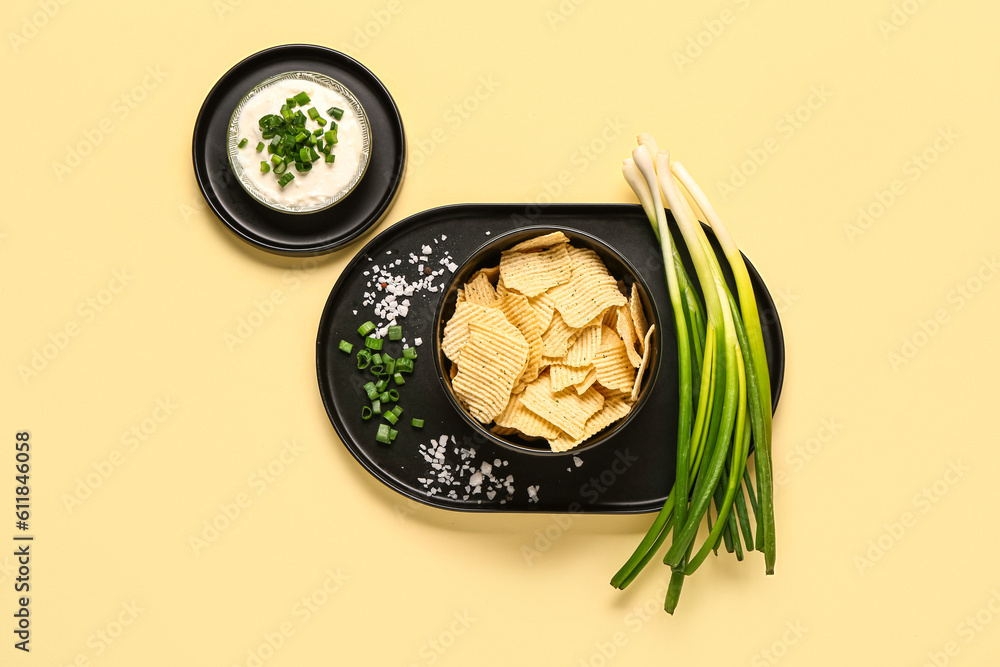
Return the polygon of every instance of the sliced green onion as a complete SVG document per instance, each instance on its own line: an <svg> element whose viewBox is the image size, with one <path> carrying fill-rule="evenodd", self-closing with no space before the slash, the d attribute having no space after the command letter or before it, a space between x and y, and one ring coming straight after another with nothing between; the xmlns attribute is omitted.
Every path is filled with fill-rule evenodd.
<svg viewBox="0 0 1000 667"><path fill-rule="evenodd" d="M328 163L334 163L335 161L335 155L331 153L326 153L325 158L325 162Z"/></svg>
<svg viewBox="0 0 1000 667"><path fill-rule="evenodd" d="M384 364L384 359L380 353L376 353L372 355L372 363L377 364L375 365L380 365Z"/></svg>
<svg viewBox="0 0 1000 667"><path fill-rule="evenodd" d="M264 142L260 141L257 145L256 150L257 152L261 152L264 150L265 146Z"/></svg>
<svg viewBox="0 0 1000 667"><path fill-rule="evenodd" d="M243 148L247 145L248 141L248 139L246 138L242 138L238 144L238 148L242 149Z"/></svg>
<svg viewBox="0 0 1000 667"><path fill-rule="evenodd" d="M404 356L404 357L396 361L396 372L404 372L411 373L413 370L413 362L411 358Z"/></svg>
<svg viewBox="0 0 1000 667"><path fill-rule="evenodd" d="M408 359L413 360L417 358L417 351L412 347L407 347L403 349L403 356Z"/></svg>
<svg viewBox="0 0 1000 667"><path fill-rule="evenodd" d="M377 377L381 377L384 373L384 366L381 364L373 364L369 369L371 373Z"/></svg>
<svg viewBox="0 0 1000 667"><path fill-rule="evenodd" d="M379 396L379 400L383 403L389 403L390 401L390 397L388 392L386 391L382 391Z"/></svg>
<svg viewBox="0 0 1000 667"><path fill-rule="evenodd" d="M327 120L321 117L320 117L316 119L317 125L318 123L321 127L327 125Z"/></svg>
<svg viewBox="0 0 1000 667"><path fill-rule="evenodd" d="M402 340L402 327L397 325L393 325L388 327L388 338L391 340Z"/></svg>
<svg viewBox="0 0 1000 667"><path fill-rule="evenodd" d="M397 385L401 385L405 384L405 381L401 373L397 372L392 376L394 381Z"/></svg>
<svg viewBox="0 0 1000 667"><path fill-rule="evenodd" d="M353 345L345 340L340 340L338 348L343 352L349 354L353 351ZM266 164L265 162L261 164Z"/></svg>
<svg viewBox="0 0 1000 667"><path fill-rule="evenodd" d="M389 434L389 438L390 442L394 441L398 435L398 431L395 429L390 429Z"/></svg>
<svg viewBox="0 0 1000 667"><path fill-rule="evenodd" d="M379 338L368 336L365 340L365 346L370 349L375 350L381 350L383 345L383 340Z"/></svg>
<svg viewBox="0 0 1000 667"><path fill-rule="evenodd" d="M371 408L374 414L381 414L381 404L380 400L376 399L372 401Z"/></svg>
<svg viewBox="0 0 1000 667"><path fill-rule="evenodd" d="M357 367L359 370L363 370L368 367L371 361L372 356L370 351L366 349L362 349L358 351L357 360Z"/></svg>
<svg viewBox="0 0 1000 667"><path fill-rule="evenodd" d="M272 161L274 164L273 172L277 175L281 175L285 173L287 169L287 165L279 158L272 158Z"/></svg>
<svg viewBox="0 0 1000 667"><path fill-rule="evenodd" d="M424 424L424 420L422 419L413 418L411 421L411 425L415 428L423 428Z"/></svg>
<svg viewBox="0 0 1000 667"><path fill-rule="evenodd" d="M307 111L309 118L315 121L320 118L319 111L314 107L310 107Z"/></svg>
<svg viewBox="0 0 1000 667"><path fill-rule="evenodd" d="M384 379L380 379L375 385L375 389L380 394L386 390L388 386L388 380Z"/></svg>
<svg viewBox="0 0 1000 667"><path fill-rule="evenodd" d="M278 181L279 186L284 187L292 180L294 179L294 174L289 172L282 174Z"/></svg>
<svg viewBox="0 0 1000 667"><path fill-rule="evenodd" d="M398 401L400 396L398 390L393 388L388 390L390 400L394 402ZM397 414L402 413L402 408L398 406L397 407L399 411Z"/></svg>
<svg viewBox="0 0 1000 667"><path fill-rule="evenodd" d="M396 362L390 358L387 360L384 359L385 370L386 374L391 376L395 374L395 368Z"/></svg>
<svg viewBox="0 0 1000 667"><path fill-rule="evenodd" d="M394 425L398 422L398 416L394 412L390 411L383 415L383 418L391 424Z"/></svg>
<svg viewBox="0 0 1000 667"><path fill-rule="evenodd" d="M401 406L397 405L392 409L392 412L398 417L402 414L403 410ZM398 400L398 391L396 394L396 398L390 400Z"/></svg>
<svg viewBox="0 0 1000 667"><path fill-rule="evenodd" d="M337 120L341 120L344 112L343 109L336 107L332 107L327 110L327 114Z"/></svg>
<svg viewBox="0 0 1000 667"><path fill-rule="evenodd" d="M368 406L363 406L362 408L361 415L363 420L368 420L372 417L373 413L372 409Z"/></svg>
<svg viewBox="0 0 1000 667"><path fill-rule="evenodd" d="M266 161L261 161L260 164L260 172L264 173L268 173L270 170L270 166L268 162Z"/></svg>
<svg viewBox="0 0 1000 667"><path fill-rule="evenodd" d="M291 98L300 106L303 106L312 100L306 92L302 91Z"/></svg>
<svg viewBox="0 0 1000 667"><path fill-rule="evenodd" d="M366 393L370 401L377 399L380 392L377 389L376 385L372 382L367 382L362 388Z"/></svg>
<svg viewBox="0 0 1000 667"><path fill-rule="evenodd" d="M375 325L372 321L367 321L358 328L358 334L362 336L366 336L377 327Z"/></svg>
<svg viewBox="0 0 1000 667"><path fill-rule="evenodd" d="M376 437L376 441L386 444L390 444L391 440L390 436L391 432L390 426L386 424L380 424L378 427Z"/></svg>

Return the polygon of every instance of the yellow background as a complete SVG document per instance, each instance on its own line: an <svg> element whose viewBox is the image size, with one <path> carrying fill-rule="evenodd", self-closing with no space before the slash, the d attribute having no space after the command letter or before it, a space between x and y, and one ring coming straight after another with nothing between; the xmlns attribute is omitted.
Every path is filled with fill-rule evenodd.
<svg viewBox="0 0 1000 667"><path fill-rule="evenodd" d="M995 207L1000 9L992 2L724 0L702 3L618 3L596 0L488 3L376 0L351 2L8 0L0 11L4 138L0 264L3 355L0 370L0 544L11 545L14 432L30 429L33 449L32 653L13 650L13 546L0 549L0 665L249 665L268 635L290 631L264 665L696 665L993 664L1000 651L1000 576L997 564L997 331L1000 285L994 264L1000 240ZM632 202L618 168L642 130L650 130L700 180L778 300L788 348L785 387L775 422L778 554L776 576L764 577L762 559L712 558L686 586L675 618L659 612L666 568L654 565L624 594L606 584L651 521L649 516L576 517L562 525L549 515L463 515L410 504L367 474L342 447L323 412L314 377L314 340L320 310L342 267L373 233L422 209L457 202L586 202ZM392 92L404 117L412 165L399 198L381 225L352 246L312 263L269 256L241 243L206 210L192 174L190 140L196 112L211 86L232 64L269 45L312 42L346 50L371 68ZM223 338L276 289L284 301L245 343L230 351ZM251 503L197 555L189 540L245 493ZM36 376L22 377L19 369L75 323L79 328ZM286 440L302 448L262 490L251 477L279 457ZM113 469L79 506L64 501L90 473ZM101 139L68 174L52 166L94 135ZM521 551L547 532L557 537L529 564ZM476 108L456 125L446 114L457 104ZM149 432L133 449L122 436L134 428ZM325 601L305 615L302 597ZM878 215L858 226L859 207Z"/></svg>

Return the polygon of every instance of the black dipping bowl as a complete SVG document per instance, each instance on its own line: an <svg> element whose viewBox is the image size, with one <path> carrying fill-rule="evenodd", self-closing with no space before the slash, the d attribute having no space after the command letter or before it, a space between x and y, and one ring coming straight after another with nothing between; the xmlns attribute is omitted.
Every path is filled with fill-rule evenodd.
<svg viewBox="0 0 1000 667"><path fill-rule="evenodd" d="M573 455L612 440L618 432L636 416L645 404L657 379L661 329L659 315L644 279L630 262L604 241L586 232L559 226L531 226L520 228L498 235L472 253L454 274L440 302L435 321L434 353L437 361L437 375L451 404L464 420L485 438L502 446L515 450L543 456ZM556 231L564 232L573 246L591 249L599 255L612 276L624 282L628 293L636 284L648 324L656 326L650 342L651 351L641 389L629 414L575 448L562 452L553 452L543 439L535 440L514 436L498 436L477 420L463 407L454 394L448 371L450 362L441 349L444 326L455 312L457 292L478 269L498 266L502 252L523 241Z"/></svg>

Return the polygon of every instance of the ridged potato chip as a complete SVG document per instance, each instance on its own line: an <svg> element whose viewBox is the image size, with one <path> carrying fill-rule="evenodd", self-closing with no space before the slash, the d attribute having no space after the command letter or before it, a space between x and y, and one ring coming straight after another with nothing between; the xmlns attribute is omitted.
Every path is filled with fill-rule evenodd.
<svg viewBox="0 0 1000 667"><path fill-rule="evenodd" d="M648 330L644 339L643 344L644 352L639 366L636 372L634 384L631 390L630 397L632 401L636 400L641 388L642 378L648 364L651 354L651 341L655 327L654 323Z"/></svg>
<svg viewBox="0 0 1000 667"><path fill-rule="evenodd" d="M597 382L607 388L631 393L635 379L635 369L629 360L623 342L616 332L607 327L602 326L602 335L601 346L594 358L593 363L597 373Z"/></svg>
<svg viewBox="0 0 1000 667"><path fill-rule="evenodd" d="M546 357L550 357L559 359L567 354L569 347L569 342L572 337L577 334L577 330L566 325L561 316L555 311L549 326L542 334L542 354Z"/></svg>
<svg viewBox="0 0 1000 667"><path fill-rule="evenodd" d="M546 438L554 438L561 433L560 429L528 409L523 404L519 396L514 396L504 411L495 420L497 427L513 430L527 436Z"/></svg>
<svg viewBox="0 0 1000 667"><path fill-rule="evenodd" d="M636 351L636 334L628 306L619 306L615 328L623 342L630 362L634 367L638 367L641 361L641 354Z"/></svg>
<svg viewBox="0 0 1000 667"><path fill-rule="evenodd" d="M549 374L541 375L526 387L520 398L525 407L562 430L574 439L583 437L587 419L601 408L604 402L603 396L592 388L580 395L572 388L557 392L552 390Z"/></svg>
<svg viewBox="0 0 1000 667"><path fill-rule="evenodd" d="M554 312L554 305L550 296L546 292L533 297L528 297L529 303L536 312L543 331L549 328Z"/></svg>
<svg viewBox="0 0 1000 667"><path fill-rule="evenodd" d="M494 307L498 306L501 298L497 293L486 273L480 270L465 286L465 297L467 302L487 307Z"/></svg>
<svg viewBox="0 0 1000 667"><path fill-rule="evenodd" d="M599 411L589 418L585 426L583 437L575 440L562 433L555 438L548 438L550 447L553 451L560 452L569 450L578 446L615 422L625 417L632 407L619 398L606 399Z"/></svg>
<svg viewBox="0 0 1000 667"><path fill-rule="evenodd" d="M453 315L445 325L442 339L441 348L447 358L454 362L458 360L461 349L468 339L470 322L478 322L482 324L499 326L507 321L502 311L496 308L491 308L466 301L457 304Z"/></svg>
<svg viewBox="0 0 1000 667"><path fill-rule="evenodd" d="M469 324L470 335L461 350L458 361L459 370L452 383L455 394L477 420L485 424L492 422L501 414L508 404L512 390L525 364L528 353L528 344L516 327L503 319L502 325L487 325L477 322Z"/></svg>
<svg viewBox="0 0 1000 667"><path fill-rule="evenodd" d="M566 388L583 382L593 368L592 366L580 367L574 367L559 363L554 363L549 368L550 380L553 391L560 391Z"/></svg>
<svg viewBox="0 0 1000 667"><path fill-rule="evenodd" d="M583 394L596 382L597 376L596 370L592 365L584 380L574 385L575 388L578 394Z"/></svg>
<svg viewBox="0 0 1000 667"><path fill-rule="evenodd" d="M509 251L516 252L524 252L532 250L547 248L563 243L567 243L570 241L561 230L547 234L532 238L513 246Z"/></svg>
<svg viewBox="0 0 1000 667"><path fill-rule="evenodd" d="M506 319L520 331L529 345L529 350L526 368L519 379L519 383L526 383L535 379L539 371L542 354L542 329L538 321L537 315L533 308L529 305L527 297L509 291L502 299L498 307L505 315Z"/></svg>
<svg viewBox="0 0 1000 667"><path fill-rule="evenodd" d="M501 254L500 273L507 289L515 290L529 297L534 297L550 288L568 281L571 275L571 264L566 244L560 244L547 250L532 252L518 252L506 251Z"/></svg>
<svg viewBox="0 0 1000 667"><path fill-rule="evenodd" d="M569 280L553 287L549 291L557 310L568 326L580 328L585 326L596 317L602 315L606 308L626 304L627 300L618 290L616 280L608 274L606 267L593 250L572 248L569 254L571 261L571 274Z"/></svg>
<svg viewBox="0 0 1000 667"><path fill-rule="evenodd" d="M598 324L586 327L577 334L562 360L567 366L586 367L591 366L593 360L601 345L602 337L602 326Z"/></svg>
<svg viewBox="0 0 1000 667"><path fill-rule="evenodd" d="M631 295L628 303L633 325L635 330L637 339L643 342L647 334L648 326L636 283L633 283L631 289ZM639 353L645 353L644 341Z"/></svg>

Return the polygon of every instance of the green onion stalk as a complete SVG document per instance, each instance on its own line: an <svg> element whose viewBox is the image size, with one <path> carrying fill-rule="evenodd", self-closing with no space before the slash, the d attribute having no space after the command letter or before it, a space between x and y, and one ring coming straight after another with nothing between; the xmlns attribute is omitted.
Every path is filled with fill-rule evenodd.
<svg viewBox="0 0 1000 667"><path fill-rule="evenodd" d="M748 271L737 246L702 191L679 162L671 165L669 151L659 149L654 138L645 132L623 167L623 175L636 194L660 244L677 340L679 400L676 473L672 488L662 508L643 540L611 581L615 588L625 589L656 554L667 537L673 536L663 559L672 572L664 607L671 614L676 607L685 577L693 573L721 543L741 561L740 530L747 548L764 551L766 572L773 573L774 553L773 495L771 489L770 436L770 389L761 328ZM705 217L719 240L736 280L738 303L726 284L721 265L698 218ZM689 277L666 219L664 203L671 211L694 268L694 281ZM755 495L747 467L751 435L758 451L754 461L759 489ZM744 490L757 519L757 540L753 536ZM708 535L700 545L696 542L701 521L709 523ZM710 511L713 500L717 510L714 525Z"/></svg>

